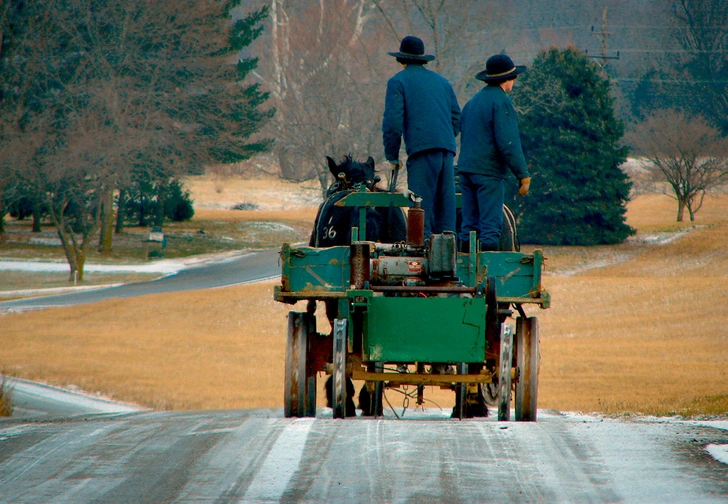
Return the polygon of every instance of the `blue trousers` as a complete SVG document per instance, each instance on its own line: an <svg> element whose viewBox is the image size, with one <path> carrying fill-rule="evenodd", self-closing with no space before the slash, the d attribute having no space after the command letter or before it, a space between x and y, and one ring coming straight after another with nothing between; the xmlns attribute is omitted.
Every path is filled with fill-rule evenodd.
<svg viewBox="0 0 728 504"><path fill-rule="evenodd" d="M462 195L462 223L458 238L464 242L468 242L470 231L475 231L481 244L481 250L498 250L503 221L504 183L502 179L479 174L460 172L459 177L460 187Z"/></svg>
<svg viewBox="0 0 728 504"><path fill-rule="evenodd" d="M425 238L429 238L430 234L439 234L445 231L456 232L456 208L453 160L454 156L452 152L437 149L418 153L408 158L407 165L408 189L422 198L421 206L425 211Z"/></svg>

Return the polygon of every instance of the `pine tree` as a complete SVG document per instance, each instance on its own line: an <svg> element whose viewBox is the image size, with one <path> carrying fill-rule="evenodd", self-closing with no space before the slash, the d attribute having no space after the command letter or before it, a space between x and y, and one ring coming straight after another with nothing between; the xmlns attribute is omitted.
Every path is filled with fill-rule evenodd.
<svg viewBox="0 0 728 504"><path fill-rule="evenodd" d="M626 159L627 149L619 144L625 128L615 117L609 82L599 75L597 65L590 61L584 53L574 48L561 50L553 48L538 55L531 68L522 76L513 92L513 100L519 114L519 125L524 150L532 176L531 193L525 198L513 198L513 205L519 218L519 234L523 242L560 245L590 245L619 243L635 232L624 222L631 181L619 167Z"/></svg>

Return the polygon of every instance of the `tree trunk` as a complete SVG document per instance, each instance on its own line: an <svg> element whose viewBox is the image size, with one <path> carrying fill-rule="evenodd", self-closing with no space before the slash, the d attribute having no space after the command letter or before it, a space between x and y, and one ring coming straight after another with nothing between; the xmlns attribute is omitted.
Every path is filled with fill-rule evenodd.
<svg viewBox="0 0 728 504"><path fill-rule="evenodd" d="M73 282L77 279L78 263L78 259L74 245L71 238L67 233L64 228L65 225L63 221L52 218L56 227L58 235L61 241L68 263L70 268L69 277L69 282Z"/></svg>
<svg viewBox="0 0 728 504"><path fill-rule="evenodd" d="M158 189L157 200L157 204L155 208L155 212L154 225L159 227L163 226L165 218L165 203L167 192L167 188L166 184L160 183Z"/></svg>
<svg viewBox="0 0 728 504"><path fill-rule="evenodd" d="M277 154L281 177L286 180L297 182L301 182L301 172L300 168L290 161L287 149L283 147L277 149Z"/></svg>
<svg viewBox="0 0 728 504"><path fill-rule="evenodd" d="M118 206L117 211L115 233L118 234L122 234L124 227L124 217L125 197L126 195L124 190L120 188L119 193Z"/></svg>
<svg viewBox="0 0 728 504"><path fill-rule="evenodd" d="M0 235L3 235L5 232L5 220L6 210L4 202L2 198L0 198Z"/></svg>
<svg viewBox="0 0 728 504"><path fill-rule="evenodd" d="M686 205L684 201L679 199L678 201L678 205L677 222L683 222L684 217L684 213L685 207Z"/></svg>
<svg viewBox="0 0 728 504"><path fill-rule="evenodd" d="M114 194L114 189L109 187L106 191L101 201L102 209L101 226L99 240L98 252L102 254L109 254L112 249L112 234L114 222L113 198Z"/></svg>
<svg viewBox="0 0 728 504"><path fill-rule="evenodd" d="M85 260L86 258L85 254L82 250L77 253L77 281L82 282L83 280Z"/></svg>
<svg viewBox="0 0 728 504"><path fill-rule="evenodd" d="M145 204L145 198L143 194L140 194L138 209L139 207L139 219L138 226L141 227L145 226L146 217Z"/></svg>
<svg viewBox="0 0 728 504"><path fill-rule="evenodd" d="M42 232L41 223L41 208L42 202L38 198L34 198L32 205L32 215L33 219L32 228L32 232L38 233Z"/></svg>

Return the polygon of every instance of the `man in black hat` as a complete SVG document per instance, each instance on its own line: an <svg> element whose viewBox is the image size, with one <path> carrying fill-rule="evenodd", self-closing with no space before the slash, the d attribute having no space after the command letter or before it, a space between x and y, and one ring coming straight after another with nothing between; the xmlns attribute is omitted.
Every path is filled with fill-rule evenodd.
<svg viewBox="0 0 728 504"><path fill-rule="evenodd" d="M469 249L469 233L473 230L477 232L480 250L487 251L498 251L503 218L504 182L509 169L519 181L519 195L526 196L530 186L530 177L521 145L515 109L511 100L506 93L511 92L516 77L525 70L525 66L516 66L508 55L499 54L487 59L485 70L478 73L475 77L487 83L463 108L461 126L461 147L458 165L459 181L462 194L462 221L459 237L462 252Z"/></svg>
<svg viewBox="0 0 728 504"><path fill-rule="evenodd" d="M455 197L453 161L456 150L455 138L460 129L460 109L453 88L445 78L423 67L426 63L433 60L434 56L425 54L424 43L418 37L408 36L401 40L399 52L388 52L405 68L388 81L382 127L385 156L396 171L400 168L399 153L403 136L408 157L407 162L408 189L422 198L422 207L425 211L425 237L445 231L455 231Z"/></svg>

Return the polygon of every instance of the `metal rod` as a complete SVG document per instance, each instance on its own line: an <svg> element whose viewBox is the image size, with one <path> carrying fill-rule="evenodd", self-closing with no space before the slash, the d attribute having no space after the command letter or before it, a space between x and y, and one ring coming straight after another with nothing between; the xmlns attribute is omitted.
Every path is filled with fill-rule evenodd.
<svg viewBox="0 0 728 504"><path fill-rule="evenodd" d="M351 378L354 380L377 381L384 381L392 383L415 385L445 385L457 383L492 383L492 376L488 374L482 374L474 375L466 374L456 375L452 374L442 375L423 374L407 373L403 374L397 373L377 373L365 371L353 368Z"/></svg>
<svg viewBox="0 0 728 504"><path fill-rule="evenodd" d="M468 287L448 287L426 286L371 286L371 290L375 292L395 292L418 293L461 293L476 294L476 288Z"/></svg>

